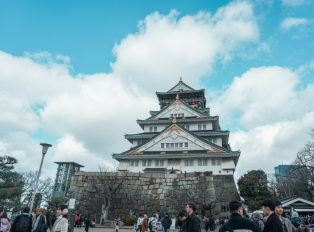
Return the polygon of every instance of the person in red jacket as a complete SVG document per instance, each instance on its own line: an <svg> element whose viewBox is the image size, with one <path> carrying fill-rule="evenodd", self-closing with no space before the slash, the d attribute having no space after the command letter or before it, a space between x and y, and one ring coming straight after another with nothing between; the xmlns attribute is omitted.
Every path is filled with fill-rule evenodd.
<svg viewBox="0 0 314 232"><path fill-rule="evenodd" d="M75 226L73 227L76 227L76 225L79 229L79 214L77 214L75 221Z"/></svg>

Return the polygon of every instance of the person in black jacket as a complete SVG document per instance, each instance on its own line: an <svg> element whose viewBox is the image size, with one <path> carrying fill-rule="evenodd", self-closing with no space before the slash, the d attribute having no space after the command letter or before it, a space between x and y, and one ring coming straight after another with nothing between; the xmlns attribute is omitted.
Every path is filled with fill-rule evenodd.
<svg viewBox="0 0 314 232"><path fill-rule="evenodd" d="M52 219L51 208L49 205L47 208L47 212L46 217L48 227L51 231L52 227Z"/></svg>
<svg viewBox="0 0 314 232"><path fill-rule="evenodd" d="M220 232L238 231L238 230L250 232L261 232L260 228L253 222L244 218L243 217L243 207L241 202L237 201L232 201L229 203L229 207L231 214L230 219L225 223L222 225L219 231Z"/></svg>
<svg viewBox="0 0 314 232"><path fill-rule="evenodd" d="M267 199L269 200L264 200L261 204L264 215L268 218L265 225L263 232L283 232L282 223L279 218L274 211L276 206L274 201Z"/></svg>
<svg viewBox="0 0 314 232"><path fill-rule="evenodd" d="M178 216L179 221L183 223L181 225L180 227L180 231L178 232L186 232L186 217L184 212L183 211L179 213Z"/></svg>
<svg viewBox="0 0 314 232"><path fill-rule="evenodd" d="M186 232L201 232L200 221L198 217L194 212L196 211L196 205L192 203L187 203L186 211L188 214L189 215L187 219L186 220Z"/></svg>
<svg viewBox="0 0 314 232"><path fill-rule="evenodd" d="M17 229L17 225L20 221L22 217L29 218L29 226L26 232L31 232L32 228L32 219L29 215L30 208L26 207L25 207L22 214L17 216L14 221L11 227L10 232L18 232Z"/></svg>
<svg viewBox="0 0 314 232"><path fill-rule="evenodd" d="M165 213L165 217L162 223L163 229L164 227L164 232L169 232L170 228L171 224L172 226L172 222L171 218L170 218L168 213Z"/></svg>

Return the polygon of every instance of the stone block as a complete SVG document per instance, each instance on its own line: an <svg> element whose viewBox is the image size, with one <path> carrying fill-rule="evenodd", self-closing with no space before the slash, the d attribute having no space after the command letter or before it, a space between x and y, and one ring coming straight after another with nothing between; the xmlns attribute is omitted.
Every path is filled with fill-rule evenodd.
<svg viewBox="0 0 314 232"><path fill-rule="evenodd" d="M177 178L178 176L178 174L165 174L165 178Z"/></svg>
<svg viewBox="0 0 314 232"><path fill-rule="evenodd" d="M196 173L194 172L190 172L192 173L186 173L186 177L195 177L196 175Z"/></svg>
<svg viewBox="0 0 314 232"><path fill-rule="evenodd" d="M160 198L159 196L160 199L164 199L164 194L160 194Z"/></svg>

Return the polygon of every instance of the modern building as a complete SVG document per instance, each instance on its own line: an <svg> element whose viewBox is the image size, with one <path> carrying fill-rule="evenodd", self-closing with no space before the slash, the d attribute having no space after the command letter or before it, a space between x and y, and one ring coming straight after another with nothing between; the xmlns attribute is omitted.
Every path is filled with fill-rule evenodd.
<svg viewBox="0 0 314 232"><path fill-rule="evenodd" d="M294 171L302 172L306 171L306 169L305 167L301 167L298 165L279 165L276 167L274 167L275 171L276 178L284 179L287 178L291 178L290 175L291 172Z"/></svg>
<svg viewBox="0 0 314 232"><path fill-rule="evenodd" d="M80 168L84 166L74 162L54 162L59 165L58 166L56 177L52 193L52 199L65 197L71 185L74 176L76 171L80 171Z"/></svg>
<svg viewBox="0 0 314 232"><path fill-rule="evenodd" d="M196 90L184 83L181 77L179 83L166 92L156 92L159 102L160 110L156 111L150 111L150 116L146 119L137 121L143 132L136 134L125 134L125 137L133 146L128 150L119 154L113 153L113 158L119 161L118 170L123 171L155 173L201 172L211 171L215 175L233 175L240 156L240 150L236 151L232 151L229 143L229 130L222 130L219 121L219 116L211 116L209 107L206 107L205 89Z"/></svg>

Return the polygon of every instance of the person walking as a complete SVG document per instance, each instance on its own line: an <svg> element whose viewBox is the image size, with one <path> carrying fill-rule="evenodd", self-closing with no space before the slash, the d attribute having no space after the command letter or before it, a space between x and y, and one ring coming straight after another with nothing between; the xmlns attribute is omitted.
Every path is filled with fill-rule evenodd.
<svg viewBox="0 0 314 232"><path fill-rule="evenodd" d="M56 211L56 221L55 221L51 230L51 232L68 232L69 225L68 224L68 210L66 205L62 205L58 207Z"/></svg>
<svg viewBox="0 0 314 232"><path fill-rule="evenodd" d="M139 219L138 217L137 226L137 230L136 231L140 230L138 231L142 232L143 226L142 227L143 223L143 219L144 221L143 215L140 215Z"/></svg>
<svg viewBox="0 0 314 232"><path fill-rule="evenodd" d="M206 215L204 215L204 220L203 220L205 232L208 232L209 226L209 217L208 219Z"/></svg>
<svg viewBox="0 0 314 232"><path fill-rule="evenodd" d="M178 232L186 232L186 217L184 212L180 212L178 215L178 218L180 222L182 222L180 227L180 231Z"/></svg>
<svg viewBox="0 0 314 232"><path fill-rule="evenodd" d="M157 221L156 214L153 214L153 215L149 220L148 224L150 232L155 232L157 228Z"/></svg>
<svg viewBox="0 0 314 232"><path fill-rule="evenodd" d="M88 232L90 225L91 227L91 222L89 218L90 217L89 213L86 218L85 216L85 222L84 220L85 227L85 231Z"/></svg>
<svg viewBox="0 0 314 232"><path fill-rule="evenodd" d="M79 219L79 215L78 213L75 219L75 223L74 228L77 227L78 227Z"/></svg>
<svg viewBox="0 0 314 232"><path fill-rule="evenodd" d="M277 216L278 216L282 223L282 227L284 232L300 232L304 230L305 230L305 226L302 224L298 227L297 228L295 227L294 226L288 218L282 217L283 212L283 208L281 202L279 201L275 201L276 209L275 207L275 212Z"/></svg>
<svg viewBox="0 0 314 232"><path fill-rule="evenodd" d="M262 230L260 231L263 231L265 226L261 218L261 214L259 212L255 212L253 215L251 220Z"/></svg>
<svg viewBox="0 0 314 232"><path fill-rule="evenodd" d="M116 232L118 232L119 228L120 219L119 215L117 215L115 220L116 224Z"/></svg>
<svg viewBox="0 0 314 232"><path fill-rule="evenodd" d="M264 215L268 217L263 231L266 232L283 232L282 223L279 218L274 211L275 211L275 204L272 200L268 199L269 200L264 200L261 204Z"/></svg>
<svg viewBox="0 0 314 232"><path fill-rule="evenodd" d="M299 228L300 226L304 226L305 223L303 219L299 217L298 213L297 212L293 212L292 216L291 217L291 223L292 223L294 227Z"/></svg>
<svg viewBox="0 0 314 232"><path fill-rule="evenodd" d="M33 232L42 232L44 230L45 224L45 219L43 213L42 215L42 210L41 208L37 208L36 211L36 213L34 217L33 216L32 226Z"/></svg>
<svg viewBox="0 0 314 232"><path fill-rule="evenodd" d="M10 232L31 232L32 228L32 219L29 215L30 208L29 207L25 207L22 214L17 216L14 221L11 227Z"/></svg>
<svg viewBox="0 0 314 232"><path fill-rule="evenodd" d="M172 224L172 222L171 218L170 218L168 213L165 213L165 216L163 220L162 225L164 229L164 232L169 232L170 228Z"/></svg>
<svg viewBox="0 0 314 232"><path fill-rule="evenodd" d="M8 232L10 229L11 225L6 213L2 207L2 211L1 209L2 212L0 212L0 231L4 232Z"/></svg>
<svg viewBox="0 0 314 232"><path fill-rule="evenodd" d="M47 219L46 214L47 216L47 210L45 210L44 209L43 214L45 220L45 224L44 227L43 232L46 232L48 228Z"/></svg>
<svg viewBox="0 0 314 232"><path fill-rule="evenodd" d="M137 231L137 225L138 217L139 216L135 215L134 227L134 231Z"/></svg>
<svg viewBox="0 0 314 232"><path fill-rule="evenodd" d="M215 220L211 217L213 216L210 216L209 221L209 227L210 231L214 231Z"/></svg>
<svg viewBox="0 0 314 232"><path fill-rule="evenodd" d="M82 220L82 216L83 215L79 214L79 219L78 224L79 228L81 228Z"/></svg>
<svg viewBox="0 0 314 232"><path fill-rule="evenodd" d="M220 227L219 232L234 231L240 230L244 232L261 232L260 228L254 223L250 220L243 218L243 207L241 202L234 200L236 201L232 201L229 203L229 207L231 214L230 219Z"/></svg>
<svg viewBox="0 0 314 232"><path fill-rule="evenodd" d="M47 225L50 230L52 229L52 219L51 208L49 205L47 208L46 221L47 219Z"/></svg>
<svg viewBox="0 0 314 232"><path fill-rule="evenodd" d="M200 221L198 217L195 213L196 209L196 205L192 203L187 203L186 211L188 214L188 218L186 220L186 232L201 232L200 223Z"/></svg>
<svg viewBox="0 0 314 232"><path fill-rule="evenodd" d="M148 224L148 218L146 214L142 220L141 230L139 231L148 232L149 225Z"/></svg>

